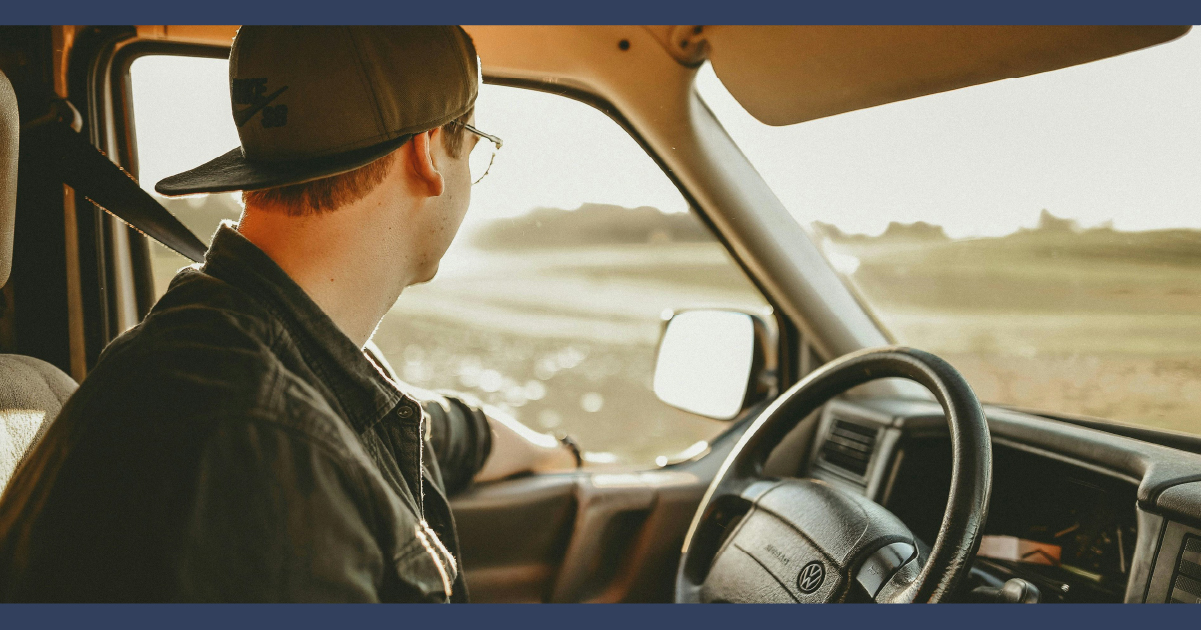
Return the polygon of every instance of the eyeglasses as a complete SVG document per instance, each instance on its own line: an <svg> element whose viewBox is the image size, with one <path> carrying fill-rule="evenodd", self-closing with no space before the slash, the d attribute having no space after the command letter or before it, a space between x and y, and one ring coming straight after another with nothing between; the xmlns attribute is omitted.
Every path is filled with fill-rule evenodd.
<svg viewBox="0 0 1201 630"><path fill-rule="evenodd" d="M469 166L473 185L479 183L489 172L497 153L503 145L503 141L499 137L485 133L468 124L461 124L464 129L481 137L483 141L477 141L469 156Z"/></svg>

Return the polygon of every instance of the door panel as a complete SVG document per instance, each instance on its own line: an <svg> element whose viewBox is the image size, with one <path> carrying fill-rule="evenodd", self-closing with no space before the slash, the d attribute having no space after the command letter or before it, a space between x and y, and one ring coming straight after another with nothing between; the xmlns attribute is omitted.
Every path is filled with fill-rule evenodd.
<svg viewBox="0 0 1201 630"><path fill-rule="evenodd" d="M451 502L459 535L466 580L473 602L545 602L551 591L554 577L565 551L576 515L576 481L573 475L542 475L478 485L454 497Z"/></svg>
<svg viewBox="0 0 1201 630"><path fill-rule="evenodd" d="M654 471L650 472L541 475L478 485L451 500L460 536L464 568L473 602L577 602L670 601L674 574L684 533L708 483L690 471Z"/></svg>

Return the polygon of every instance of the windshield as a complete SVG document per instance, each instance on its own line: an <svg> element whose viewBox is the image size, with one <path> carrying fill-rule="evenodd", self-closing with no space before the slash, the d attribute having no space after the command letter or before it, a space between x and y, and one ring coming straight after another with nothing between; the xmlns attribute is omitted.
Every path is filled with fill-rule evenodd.
<svg viewBox="0 0 1201 630"><path fill-rule="evenodd" d="M769 127L751 118L730 96L707 65L697 78L698 92L774 191L871 313L897 342L939 353L963 373L982 400L1059 413L1085 415L1201 434L1201 39L1196 28L1182 38L1157 47L1054 72L971 87L785 127Z"/></svg>

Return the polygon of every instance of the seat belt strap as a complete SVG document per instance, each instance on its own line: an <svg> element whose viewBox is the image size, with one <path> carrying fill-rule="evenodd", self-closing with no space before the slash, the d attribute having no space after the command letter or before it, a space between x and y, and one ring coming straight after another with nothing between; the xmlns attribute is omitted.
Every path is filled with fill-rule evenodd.
<svg viewBox="0 0 1201 630"><path fill-rule="evenodd" d="M95 204L122 220L142 233L195 262L203 262L207 247L203 242L151 195L140 187L136 180L68 124L56 121L28 127L21 142L45 143L48 165L56 177Z"/></svg>

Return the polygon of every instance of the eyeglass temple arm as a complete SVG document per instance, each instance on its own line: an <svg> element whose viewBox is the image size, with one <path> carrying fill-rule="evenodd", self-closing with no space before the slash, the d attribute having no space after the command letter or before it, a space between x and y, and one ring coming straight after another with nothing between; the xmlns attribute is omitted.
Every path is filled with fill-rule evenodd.
<svg viewBox="0 0 1201 630"><path fill-rule="evenodd" d="M481 131L471 125L463 123L463 127L469 131L486 139L494 143L499 150L503 145L503 140L498 137Z"/></svg>

